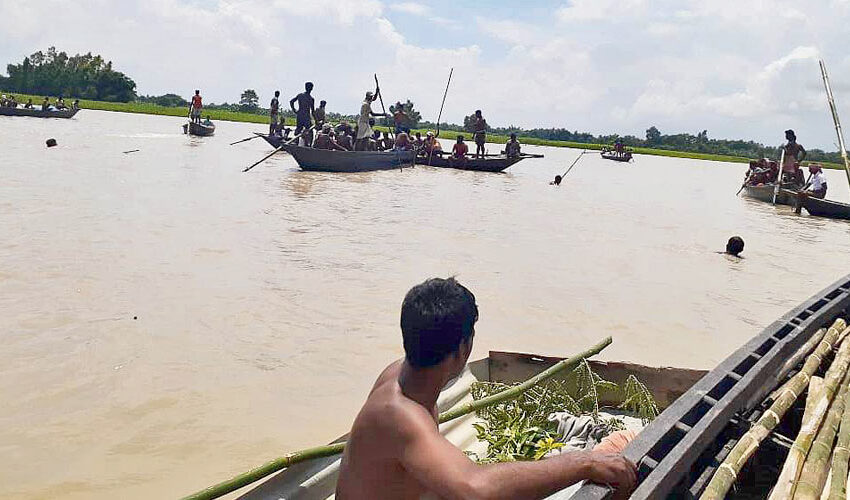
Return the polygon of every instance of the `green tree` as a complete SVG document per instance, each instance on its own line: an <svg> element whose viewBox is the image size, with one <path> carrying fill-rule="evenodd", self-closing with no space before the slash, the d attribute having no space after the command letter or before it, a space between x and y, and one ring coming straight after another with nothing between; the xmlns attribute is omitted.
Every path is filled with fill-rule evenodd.
<svg viewBox="0 0 850 500"><path fill-rule="evenodd" d="M650 128L646 130L646 140L647 144L651 145L655 145L661 143L661 134L659 130L655 126L651 126Z"/></svg>
<svg viewBox="0 0 850 500"><path fill-rule="evenodd" d="M239 104L244 111L256 111L258 107L259 98L255 90L251 89L247 89L241 93Z"/></svg>
<svg viewBox="0 0 850 500"><path fill-rule="evenodd" d="M70 57L64 52L57 52L56 47L50 47L46 53L39 51L25 58L21 64L8 64L7 69L8 77L0 76L0 87L7 91L54 96L76 97L99 100L127 102L136 99L135 82L124 74L113 69L111 61L107 62L99 55L93 56L90 52L84 55L78 54Z"/></svg>

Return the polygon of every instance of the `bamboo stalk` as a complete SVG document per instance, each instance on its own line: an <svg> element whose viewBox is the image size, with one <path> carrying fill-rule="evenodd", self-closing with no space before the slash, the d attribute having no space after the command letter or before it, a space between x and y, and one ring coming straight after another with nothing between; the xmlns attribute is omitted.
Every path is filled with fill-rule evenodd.
<svg viewBox="0 0 850 500"><path fill-rule="evenodd" d="M252 483L277 471L307 460L332 456L343 452L346 442L340 442L290 453L232 478L182 498L182 500L208 500L217 498ZM610 336L585 351L566 359L562 360L539 374L512 388L474 402L466 404L439 414L439 422L441 423L455 419L485 407L514 399L532 387L550 378L559 372L577 365L583 360L597 354L613 342Z"/></svg>
<svg viewBox="0 0 850 500"><path fill-rule="evenodd" d="M802 427L791 449L778 479L777 484L768 500L793 499L796 482L799 477L806 456L811 448L815 436L826 414L840 382L844 378L850 359L850 342L845 341L841 343L835 359L829 368L824 379L822 394L810 405L807 399L807 407L803 417Z"/></svg>
<svg viewBox="0 0 850 500"><path fill-rule="evenodd" d="M845 399L847 391L848 376L846 372L839 390L820 428L803 465L795 490L794 500L818 500L823 490L829 466L836 434L845 409Z"/></svg>
<svg viewBox="0 0 850 500"><path fill-rule="evenodd" d="M827 328L820 328L787 360L778 372L777 379L781 380L802 360L810 354L825 336ZM843 329L839 322L844 323L840 317L835 322L832 327L839 330Z"/></svg>
<svg viewBox="0 0 850 500"><path fill-rule="evenodd" d="M805 352L811 351L800 371L771 396L773 403L747 433L738 441L722 464L717 470L699 500L722 500L731 488L741 470L758 448L760 444L776 426L809 384L810 379L819 368L824 358L833 348L835 342L839 335L839 330L845 326L845 322L839 318L826 332L816 332L803 347L811 346L813 338L818 342Z"/></svg>
<svg viewBox="0 0 850 500"><path fill-rule="evenodd" d="M845 389L844 412L842 416L835 448L833 454L831 469L832 473L828 489L828 500L846 500L846 489L848 474L848 462L850 462L850 390Z"/></svg>

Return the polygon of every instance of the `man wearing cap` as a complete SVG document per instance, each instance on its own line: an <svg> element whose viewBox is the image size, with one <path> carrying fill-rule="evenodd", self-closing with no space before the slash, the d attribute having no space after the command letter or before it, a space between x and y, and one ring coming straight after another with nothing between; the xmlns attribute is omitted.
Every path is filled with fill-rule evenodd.
<svg viewBox="0 0 850 500"><path fill-rule="evenodd" d="M305 130L310 128L312 124L311 116L315 115L314 102L311 92L314 86L312 82L305 82L305 91L299 94L290 100L290 105L292 112L296 114L296 128L294 132L296 136ZM295 104L296 100L300 106L296 111Z"/></svg>
<svg viewBox="0 0 850 500"><path fill-rule="evenodd" d="M801 145L796 142L796 136L793 130L790 129L785 131L785 137L788 142L783 147L785 151L784 161L782 167L782 173L783 177L789 177L793 179L795 176L799 176L799 184L802 184L802 172L798 172L799 163L803 161L806 156L806 151Z"/></svg>
<svg viewBox="0 0 850 500"><path fill-rule="evenodd" d="M811 177L806 186L805 194L809 196L821 199L824 199L827 191L827 182L820 165L815 163L808 166Z"/></svg>
<svg viewBox="0 0 850 500"><path fill-rule="evenodd" d="M355 145L355 150L360 151L369 150L369 142L374 134L370 123L370 118L377 116L386 116L385 114L375 113L371 110L371 104L376 98L376 94L370 91L366 95L361 107L357 128L357 133Z"/></svg>

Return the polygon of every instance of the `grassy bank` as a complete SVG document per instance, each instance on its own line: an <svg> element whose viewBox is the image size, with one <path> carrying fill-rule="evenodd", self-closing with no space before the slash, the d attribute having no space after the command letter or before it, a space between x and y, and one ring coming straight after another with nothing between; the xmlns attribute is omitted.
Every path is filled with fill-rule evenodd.
<svg viewBox="0 0 850 500"><path fill-rule="evenodd" d="M153 104L132 102L128 103L80 100L80 104L83 109L90 109L108 111L157 115L186 117L187 108L181 107L166 107ZM633 149L634 153L649 155L712 161L747 163L751 158L702 153L638 147ZM209 109L205 109L202 115L209 116L212 120L268 124L268 116L260 114ZM600 150L606 145L542 139L531 137L519 137L520 142L526 145L533 145L593 150ZM453 138L460 134L464 136L466 140L472 140L472 134L466 132L448 131L441 131L440 138ZM32 98L34 103L40 103L44 96L39 96L14 93L19 102ZM488 134L487 139L490 143L504 144L508 140L507 136ZM834 169L844 169L841 164L823 163L825 168ZM294 120L288 118L284 120L287 125L294 125ZM67 98L66 103L70 104L74 98ZM424 135L428 130L417 130ZM382 130L387 130L383 127L376 127Z"/></svg>

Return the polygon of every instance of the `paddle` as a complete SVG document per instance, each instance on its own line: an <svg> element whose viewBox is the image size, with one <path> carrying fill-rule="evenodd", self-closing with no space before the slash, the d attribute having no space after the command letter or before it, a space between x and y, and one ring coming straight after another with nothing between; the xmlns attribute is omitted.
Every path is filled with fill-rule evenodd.
<svg viewBox="0 0 850 500"><path fill-rule="evenodd" d="M736 194L737 197L743 189L744 189L749 181L752 174L752 170L748 171L748 172L744 182Z"/></svg>
<svg viewBox="0 0 850 500"><path fill-rule="evenodd" d="M590 151L586 150L582 150L582 151L561 177L562 180L571 170L577 163L581 157L585 154L593 152L592 150ZM560 182L557 182L556 185L560 185Z"/></svg>
<svg viewBox="0 0 850 500"><path fill-rule="evenodd" d="M259 164L266 160L272 156L276 153L282 150L284 145L290 144L301 136L305 133L313 129L316 125L312 125L288 141L284 143L276 149L271 153L243 170L242 173L247 172Z"/></svg>
<svg viewBox="0 0 850 500"><path fill-rule="evenodd" d="M444 92L444 96L442 100L440 110L439 110L437 123L434 141L437 141L439 137L439 131L441 116L449 87L451 80L453 72L453 67L452 67L448 78L446 87ZM433 147L429 154L428 165L430 166L433 153Z"/></svg>
<svg viewBox="0 0 850 500"><path fill-rule="evenodd" d="M231 145L231 146L239 143L248 141L254 139L259 138L257 137L261 137L264 135L254 135L254 136L244 139L228 144Z"/></svg>
<svg viewBox="0 0 850 500"><path fill-rule="evenodd" d="M772 203L775 205L782 181L782 171L784 166L785 150L784 146L783 146L780 159L779 166L779 171L775 185Z"/></svg>

